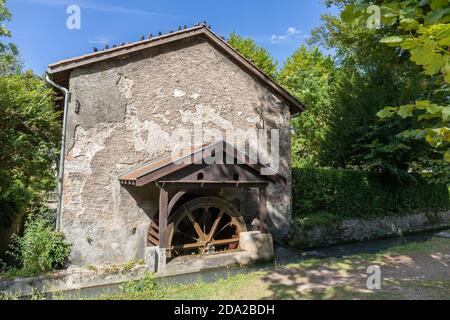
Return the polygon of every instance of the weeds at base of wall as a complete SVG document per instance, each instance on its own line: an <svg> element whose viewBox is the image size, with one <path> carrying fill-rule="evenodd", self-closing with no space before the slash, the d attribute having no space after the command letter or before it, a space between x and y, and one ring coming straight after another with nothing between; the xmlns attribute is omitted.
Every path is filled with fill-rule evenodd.
<svg viewBox="0 0 450 320"><path fill-rule="evenodd" d="M148 272L144 274L144 275L140 280L132 281L130 281L126 283L122 286L119 288L121 289L123 293L128 294L140 293L145 292L149 292L153 291L157 289L157 284L155 276L153 273Z"/></svg>
<svg viewBox="0 0 450 320"><path fill-rule="evenodd" d="M28 221L25 227L25 231L22 237L15 235L13 238L7 254L17 262L17 266L8 266L3 262L0 278L24 277L28 277L45 274L49 272L62 269L67 266L69 257L71 250L71 246L65 239L64 235L60 232L54 231L51 222L43 217L39 216Z"/></svg>

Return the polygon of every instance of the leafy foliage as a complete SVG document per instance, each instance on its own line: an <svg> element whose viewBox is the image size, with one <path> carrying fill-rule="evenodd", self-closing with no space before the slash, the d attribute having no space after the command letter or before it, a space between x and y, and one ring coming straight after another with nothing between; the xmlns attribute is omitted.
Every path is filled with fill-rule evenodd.
<svg viewBox="0 0 450 320"><path fill-rule="evenodd" d="M311 215L326 213L337 218L357 218L383 216L391 214L401 214L419 212L432 212L450 209L450 196L447 186L440 184L429 184L418 176L416 182L398 184L386 179L381 175L362 171L326 169L304 169L294 168L293 173L293 182L294 186L293 193L294 205L293 203L294 220L302 219Z"/></svg>
<svg viewBox="0 0 450 320"><path fill-rule="evenodd" d="M235 33L231 33L229 39L229 44L237 51L246 58L267 75L273 79L276 77L277 71L277 64L265 48L260 47L250 38L244 38L240 36Z"/></svg>
<svg viewBox="0 0 450 320"><path fill-rule="evenodd" d="M51 223L42 216L38 216L33 219L30 219L26 226L24 235L22 237L14 236L8 254L15 258L19 262L20 268L20 275L25 276L31 276L63 268L65 265L70 254L71 245L67 243L62 233L54 231Z"/></svg>
<svg viewBox="0 0 450 320"><path fill-rule="evenodd" d="M385 26L396 26L399 32L395 35L384 37L381 42L394 46L398 46L405 50L409 51L412 61L424 68L426 74L430 75L434 75L441 72L450 84L450 53L447 49L450 44L450 4L449 0L425 0L421 1L399 0L394 1L389 0L387 1L380 1L381 21ZM341 15L344 21L349 22L356 20L360 21L367 18L367 8L369 4L361 4L357 5L347 5ZM402 34L402 32L407 32L407 34Z"/></svg>
<svg viewBox="0 0 450 320"><path fill-rule="evenodd" d="M295 132L293 139L293 163L298 164L305 162L311 164L316 163L319 152L323 145L324 138L327 131L327 121L333 109L333 88L332 83L335 72L335 68L334 61L329 57L325 57L316 47L308 51L307 47L302 45L284 64L277 77L277 82L281 85L294 96L305 104L308 108L299 117L293 120L293 125Z"/></svg>
<svg viewBox="0 0 450 320"><path fill-rule="evenodd" d="M57 161L59 132L58 113L54 111L54 99L53 92L48 88L43 80L30 73L0 77L0 142L0 187L0 221L7 223L11 221L11 216L25 209L30 201L38 201L44 193L52 189L55 184L54 165Z"/></svg>
<svg viewBox="0 0 450 320"><path fill-rule="evenodd" d="M394 174L408 172L417 167L408 165L413 163L406 158L403 164L401 160L404 155L404 150L389 144L395 141L394 136L398 133L393 130L384 130L386 125L394 127L394 124L379 123L376 115L379 110L387 105L397 105L405 103L420 97L427 92L428 80L424 78L419 67L415 66L408 57L400 54L398 50L384 45L378 42L382 37L389 34L390 30L375 31L357 23L347 24L338 17L327 16L323 16L324 24L313 31L310 42L328 49L334 49L337 64L332 83L332 93L333 105L332 112L326 117L327 131L318 153L318 164L325 167L344 168L359 168ZM401 143L406 144L411 153L416 153L420 150L414 151L416 142L402 139ZM385 160L389 161L376 166L375 163ZM370 137L372 132L376 133L371 141ZM374 150L375 143L378 151L372 154ZM405 175L401 174L398 178L403 179ZM421 153L427 158L427 153ZM390 161L396 158L400 161ZM382 153L378 152L384 149Z"/></svg>
<svg viewBox="0 0 450 320"><path fill-rule="evenodd" d="M426 143L412 139L408 136L400 135L396 133L401 132L410 126L410 121L404 121L400 119L387 119L389 120L380 121L369 127L367 132L357 139L353 148L354 152L354 156L350 158L350 165L368 171L383 174L395 183L404 181L407 182L415 181L415 177L412 173L419 173L428 172L430 168L430 162L439 160L440 154L432 149Z"/></svg>
<svg viewBox="0 0 450 320"><path fill-rule="evenodd" d="M155 276L153 273L148 272L144 274L144 275L140 280L127 282L121 288L122 292L126 294L131 294L149 292L155 291L157 287Z"/></svg>
<svg viewBox="0 0 450 320"><path fill-rule="evenodd" d="M431 76L436 75L443 88L450 83L450 2L446 0L432 0L412 1L399 0L395 1L379 1L382 15L382 23L386 26L395 26L394 34L383 38L380 42L399 48L408 53L412 61L423 68L425 74ZM387 107L377 115L381 118L388 118L397 115L403 118L418 117L419 121L428 121L416 130L408 131L403 134L420 139L424 139L434 147L442 151L446 169L449 169L450 157L450 130L448 126L450 110L450 105L448 99L442 106L427 100L421 100L398 107ZM360 21L366 18L366 9L368 5L365 0L362 4L351 4L346 6L342 16L348 21ZM448 182L448 176L441 179Z"/></svg>
<svg viewBox="0 0 450 320"><path fill-rule="evenodd" d="M2 24L5 22L10 20L11 16L10 12L6 9L6 0L0 0L0 76L7 74L16 73L20 71L21 67L18 57L18 49L14 44L10 43L3 43L1 40L2 37L11 37L11 32Z"/></svg>

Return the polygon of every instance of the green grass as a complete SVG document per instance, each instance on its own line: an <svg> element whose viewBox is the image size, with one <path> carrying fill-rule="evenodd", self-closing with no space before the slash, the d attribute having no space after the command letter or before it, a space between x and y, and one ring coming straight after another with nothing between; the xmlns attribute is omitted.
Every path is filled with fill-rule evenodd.
<svg viewBox="0 0 450 320"><path fill-rule="evenodd" d="M245 299L251 296L257 299L264 298L264 291L259 280L267 273L263 272L256 272L249 274L239 274L225 279L221 279L213 283L198 282L190 284L182 285L160 286L156 290L145 292L137 292L124 294L101 296L101 300L188 300L215 300L232 299L236 300Z"/></svg>
<svg viewBox="0 0 450 320"><path fill-rule="evenodd" d="M154 290L146 292L132 292L99 297L100 299L111 300L218 300L230 299L232 300L261 299L315 299L360 300L389 300L412 299L442 299L446 300L450 298L450 280L435 281L425 280L404 281L400 280L384 280L382 290L371 291L358 289L350 285L338 285L308 292L299 293L294 285L288 285L266 280L273 270L266 270L247 274L241 274L211 283L200 282L186 285L159 286ZM275 271L291 271L294 276L296 275L295 269L304 270L315 270L320 267L337 271L341 274L352 272L363 272L368 265L376 263L383 264L383 259L394 255L430 254L450 247L450 239L433 238L425 243L412 243L394 247L377 254L367 254L355 255L342 258L316 259L304 260L277 268Z"/></svg>

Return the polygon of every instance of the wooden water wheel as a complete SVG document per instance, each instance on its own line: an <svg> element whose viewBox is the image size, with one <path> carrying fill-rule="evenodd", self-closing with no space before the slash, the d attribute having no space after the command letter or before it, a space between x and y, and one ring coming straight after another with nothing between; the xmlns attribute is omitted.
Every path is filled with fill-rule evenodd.
<svg viewBox="0 0 450 320"><path fill-rule="evenodd" d="M210 254L223 252L238 249L240 233L246 231L246 225L242 216L236 208L230 203L222 199L214 197L202 197L190 201L182 205L174 212L170 216L168 229L169 249L172 256L199 254Z"/></svg>

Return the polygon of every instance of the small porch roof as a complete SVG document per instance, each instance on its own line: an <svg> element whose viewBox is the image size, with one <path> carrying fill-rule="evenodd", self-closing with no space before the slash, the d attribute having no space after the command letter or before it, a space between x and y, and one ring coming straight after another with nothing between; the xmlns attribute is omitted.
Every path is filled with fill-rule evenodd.
<svg viewBox="0 0 450 320"><path fill-rule="evenodd" d="M286 178L273 170L250 157L245 153L241 151L223 140L206 146L189 148L179 152L178 154L162 158L144 165L125 174L119 177L119 180L122 185L143 186L152 183L159 182L179 184L186 183L191 185L196 184L221 187L225 187L229 185L236 185L252 187L254 185L271 182L276 183L286 183ZM212 181L164 181L164 177L195 164L208 164L205 160L215 156L214 153L218 150L222 151L224 154L223 160L227 164L226 157L233 158L235 164L241 164L247 166L250 170L257 171L262 180L257 181L232 181L228 180ZM261 175L261 169L265 168L270 175Z"/></svg>

